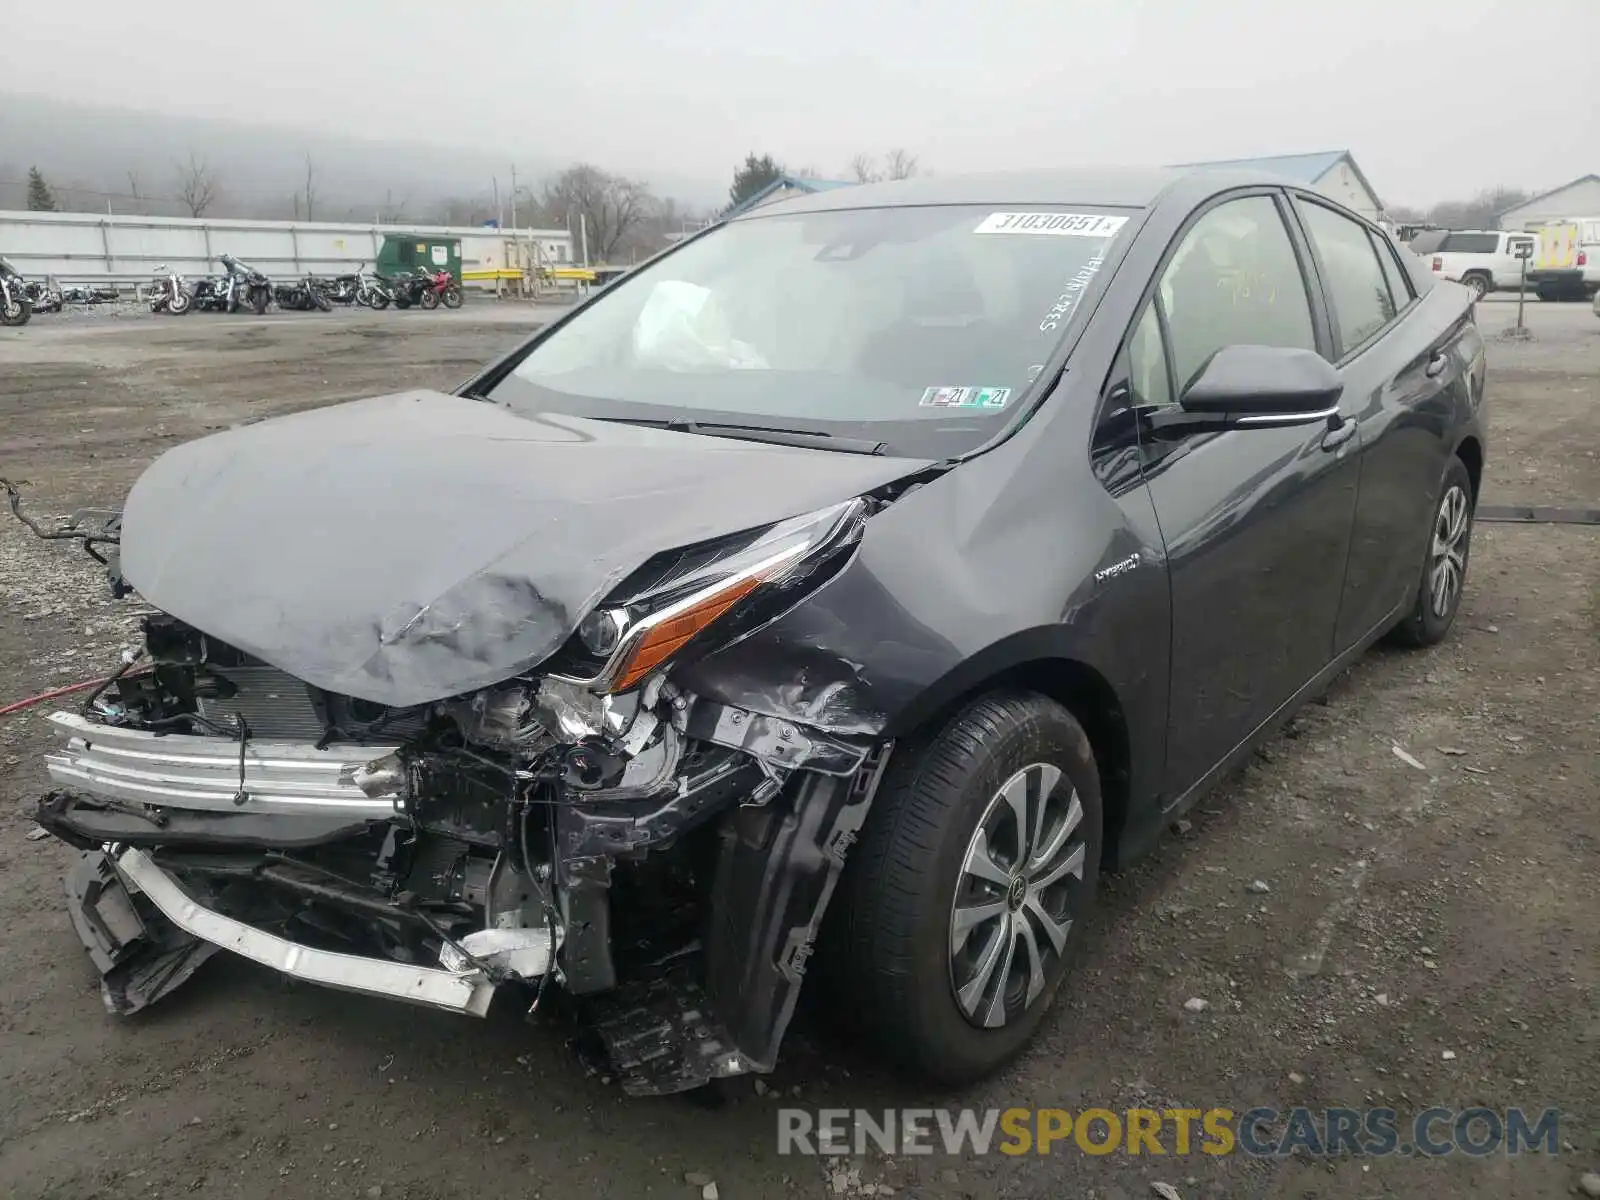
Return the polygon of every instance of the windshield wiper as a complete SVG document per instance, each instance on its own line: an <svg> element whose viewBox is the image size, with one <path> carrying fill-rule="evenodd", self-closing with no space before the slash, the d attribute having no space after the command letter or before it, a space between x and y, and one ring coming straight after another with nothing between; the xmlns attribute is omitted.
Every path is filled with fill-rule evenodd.
<svg viewBox="0 0 1600 1200"><path fill-rule="evenodd" d="M839 437L823 432L683 419L661 419L613 417L591 418L611 423L623 423L680 432L782 445L818 448L849 453L880 455L886 453L887 443Z"/></svg>

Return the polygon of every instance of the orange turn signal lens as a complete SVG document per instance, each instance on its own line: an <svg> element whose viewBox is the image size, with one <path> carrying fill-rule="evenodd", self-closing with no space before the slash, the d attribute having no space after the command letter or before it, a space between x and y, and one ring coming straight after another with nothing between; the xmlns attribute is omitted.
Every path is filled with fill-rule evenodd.
<svg viewBox="0 0 1600 1200"><path fill-rule="evenodd" d="M639 683L651 671L668 660L693 637L720 617L764 582L762 575L752 575L737 580L679 612L651 626L628 652L619 667L618 674L607 690L613 693L626 692Z"/></svg>

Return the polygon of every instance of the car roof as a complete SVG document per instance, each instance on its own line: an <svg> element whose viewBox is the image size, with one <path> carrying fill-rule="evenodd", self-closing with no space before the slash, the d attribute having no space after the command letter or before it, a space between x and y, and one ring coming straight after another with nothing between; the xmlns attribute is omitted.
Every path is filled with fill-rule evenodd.
<svg viewBox="0 0 1600 1200"><path fill-rule="evenodd" d="M772 215L870 208L889 208L925 205L1000 204L1079 205L1092 208L1109 207L1147 208L1164 195L1196 203L1217 192L1244 186L1281 186L1295 183L1267 170L1199 168L1072 168L921 177L906 180L841 187L768 205L737 216L736 220L750 220Z"/></svg>

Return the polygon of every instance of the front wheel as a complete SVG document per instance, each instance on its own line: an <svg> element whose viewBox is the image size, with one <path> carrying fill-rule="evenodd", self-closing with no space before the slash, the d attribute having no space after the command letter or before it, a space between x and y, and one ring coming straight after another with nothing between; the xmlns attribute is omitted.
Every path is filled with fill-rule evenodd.
<svg viewBox="0 0 1600 1200"><path fill-rule="evenodd" d="M272 294L269 288L261 286L250 289L249 298L249 303L254 315L265 315L272 299Z"/></svg>
<svg viewBox="0 0 1600 1200"><path fill-rule="evenodd" d="M966 1084L991 1074L1027 1046L1076 954L1081 928L1094 900L1103 835L1099 776L1089 740L1075 718L1056 702L1036 693L1009 690L978 697L940 725L898 745L860 840L851 853L824 932L820 964L841 1017L901 1068L943 1084Z"/></svg>
<svg viewBox="0 0 1600 1200"><path fill-rule="evenodd" d="M462 306L463 296L459 286L452 284L447 287L442 296L443 303L447 308L458 309Z"/></svg>
<svg viewBox="0 0 1600 1200"><path fill-rule="evenodd" d="M1432 521L1418 589L1411 612L1394 629L1390 638L1398 644L1414 647L1433 646L1444 639L1452 625L1460 605L1469 559L1474 507L1472 481L1462 459L1452 457L1432 513Z"/></svg>
<svg viewBox="0 0 1600 1200"><path fill-rule="evenodd" d="M182 315L188 312L191 306L192 300L187 293L179 291L166 302L166 311L173 315Z"/></svg>
<svg viewBox="0 0 1600 1200"><path fill-rule="evenodd" d="M30 302L19 297L11 297L0 301L0 325L11 327L19 327L27 324L32 314L32 307Z"/></svg>
<svg viewBox="0 0 1600 1200"><path fill-rule="evenodd" d="M310 294L312 302L319 311L326 313L331 312L332 306L328 298L322 292L313 289Z"/></svg>

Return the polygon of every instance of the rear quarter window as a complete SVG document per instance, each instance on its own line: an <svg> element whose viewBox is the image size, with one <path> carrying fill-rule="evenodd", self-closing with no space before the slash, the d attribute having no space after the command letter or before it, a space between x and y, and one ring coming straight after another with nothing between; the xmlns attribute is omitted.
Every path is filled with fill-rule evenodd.
<svg viewBox="0 0 1600 1200"><path fill-rule="evenodd" d="M1483 254L1496 252L1499 241L1498 236L1492 233L1452 233L1447 236L1439 248L1439 253L1464 253Z"/></svg>

